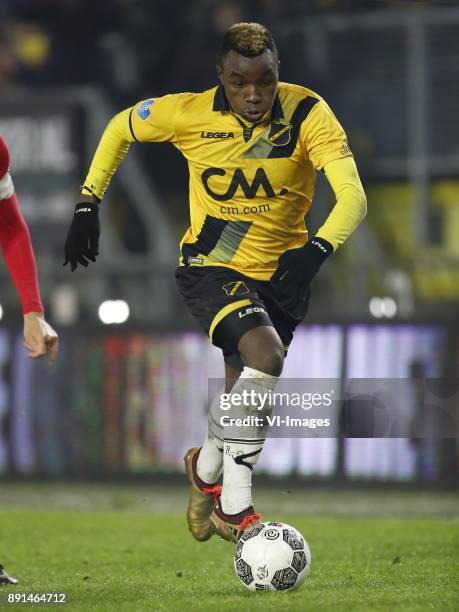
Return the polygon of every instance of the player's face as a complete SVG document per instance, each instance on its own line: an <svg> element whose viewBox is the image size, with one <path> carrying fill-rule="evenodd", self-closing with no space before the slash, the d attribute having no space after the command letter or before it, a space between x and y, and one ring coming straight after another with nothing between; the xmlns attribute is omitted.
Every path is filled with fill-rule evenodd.
<svg viewBox="0 0 459 612"><path fill-rule="evenodd" d="M231 50L227 55L222 66L217 66L217 74L224 87L225 94L232 111L250 122L258 122L266 112L272 108L277 91L278 79L278 63L270 50L266 50L263 54L256 57L245 57Z"/></svg>

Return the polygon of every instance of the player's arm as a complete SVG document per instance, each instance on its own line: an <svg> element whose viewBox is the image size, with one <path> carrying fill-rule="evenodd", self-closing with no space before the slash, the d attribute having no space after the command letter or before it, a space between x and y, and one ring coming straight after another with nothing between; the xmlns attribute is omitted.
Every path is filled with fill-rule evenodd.
<svg viewBox="0 0 459 612"><path fill-rule="evenodd" d="M44 319L44 311L39 291L36 264L29 230L19 208L17 197L9 170L9 154L5 143L0 136L0 244L4 257L5 262L21 299L24 319L24 344L29 351L29 356L36 358L49 353L49 362L53 363L56 357L58 346L56 333Z"/></svg>
<svg viewBox="0 0 459 612"><path fill-rule="evenodd" d="M305 287L310 284L324 262L353 232L365 216L367 207L366 198L351 151L348 146L345 133L338 121L324 101L320 101L315 106L302 127L302 142L306 153L316 169L323 170L336 196L335 206L318 232L302 248L289 250L280 257L278 268L272 278L273 282L282 284L285 291L294 291L297 286Z"/></svg>
<svg viewBox="0 0 459 612"><path fill-rule="evenodd" d="M324 173L334 192L336 199L335 205L325 222L316 233L316 238L325 240L332 246L334 251L345 242L358 226L365 216L367 211L367 203L365 194L354 159L350 156L328 162L324 168Z"/></svg>
<svg viewBox="0 0 459 612"><path fill-rule="evenodd" d="M76 207L65 245L65 264L70 263L72 272L77 268L78 263L86 267L89 260L95 262L98 254L100 230L98 214L99 206L113 177L133 142L143 142L176 141L175 120L177 102L183 94L172 94L160 98L146 100L115 115L110 121L105 129L94 156L86 178L81 189L80 200Z"/></svg>

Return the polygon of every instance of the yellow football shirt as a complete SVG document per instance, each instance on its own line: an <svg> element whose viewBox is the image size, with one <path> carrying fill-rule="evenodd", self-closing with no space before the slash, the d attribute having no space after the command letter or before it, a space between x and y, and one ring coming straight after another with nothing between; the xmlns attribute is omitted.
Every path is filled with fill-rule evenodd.
<svg viewBox="0 0 459 612"><path fill-rule="evenodd" d="M145 100L117 115L108 126L104 150L97 153L81 193L90 193L101 199L116 167L125 154L131 141L152 142L169 141L177 147L187 160L189 169L189 192L191 224L181 241L180 265L207 266L227 266L255 279L268 280L276 269L279 257L285 250L303 245L308 238L304 218L312 203L316 172L332 161L352 156L344 131L329 107L321 97L307 88L280 82L272 111L260 123L252 125L230 111L222 85L201 93L181 93ZM113 138L113 148L109 151L110 134ZM95 161L104 157L103 167ZM120 137L124 146L118 146Z"/></svg>

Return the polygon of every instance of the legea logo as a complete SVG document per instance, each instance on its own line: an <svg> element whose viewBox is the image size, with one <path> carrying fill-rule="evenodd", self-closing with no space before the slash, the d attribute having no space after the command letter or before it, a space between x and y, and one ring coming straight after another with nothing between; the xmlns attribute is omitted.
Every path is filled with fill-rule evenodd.
<svg viewBox="0 0 459 612"><path fill-rule="evenodd" d="M267 314L265 309L261 307L255 306L253 307L246 308L244 312L240 311L239 310L238 315L240 319L251 314L260 313L262 313Z"/></svg>

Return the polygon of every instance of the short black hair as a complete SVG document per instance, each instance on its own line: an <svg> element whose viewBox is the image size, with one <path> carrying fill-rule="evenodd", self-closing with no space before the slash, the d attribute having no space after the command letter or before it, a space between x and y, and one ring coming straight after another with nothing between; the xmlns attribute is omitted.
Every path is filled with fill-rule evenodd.
<svg viewBox="0 0 459 612"><path fill-rule="evenodd" d="M255 57L260 55L269 49L273 54L277 62L278 56L277 49L271 33L266 27L258 23L248 23L242 22L233 25L225 34L223 39L220 57L220 63L222 66L229 51L232 50L246 57Z"/></svg>

